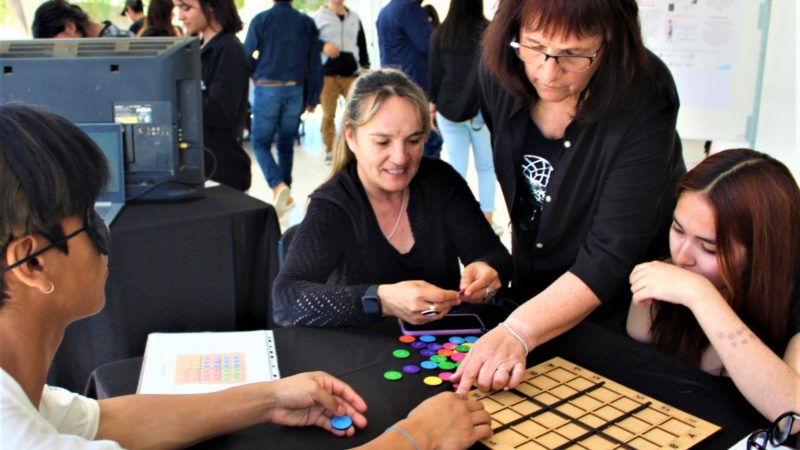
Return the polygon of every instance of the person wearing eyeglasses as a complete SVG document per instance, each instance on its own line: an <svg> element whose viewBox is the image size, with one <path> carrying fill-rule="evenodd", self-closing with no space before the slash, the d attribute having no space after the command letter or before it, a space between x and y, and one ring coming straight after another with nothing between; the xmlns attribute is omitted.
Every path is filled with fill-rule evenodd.
<svg viewBox="0 0 800 450"><path fill-rule="evenodd" d="M527 352L577 325L591 314L593 320L623 332L625 314L627 278L635 264L667 253L665 236L675 199L671 189L685 172L680 142L675 128L679 104L675 84L666 66L643 46L636 0L503 0L499 6L482 40L481 110L491 133L495 171L511 218L514 272L508 297L522 303L500 326L488 332L477 342L454 376L465 394L475 381L481 390L515 387L523 378Z"/></svg>
<svg viewBox="0 0 800 450"><path fill-rule="evenodd" d="M104 156L91 139L64 118L22 105L0 105L0 226L0 291L0 449L57 449L184 448L208 438L264 422L293 426L318 426L340 437L350 436L367 425L365 401L345 383L324 372L305 373L274 381L248 384L209 394L189 395L130 395L97 401L45 384L47 372L68 324L99 312L105 303L104 286L108 272L109 230L92 208L110 174ZM361 449L406 448L464 448L491 434L490 417L481 404L451 393L441 393L425 401ZM330 423L333 415L349 415L354 425L345 430L335 430Z"/></svg>
<svg viewBox="0 0 800 450"><path fill-rule="evenodd" d="M800 251L800 190L787 167L767 155L744 149L723 151L708 157L688 173L678 187L679 196L669 234L671 257L669 261L654 261L637 265L630 275L630 289L633 294L627 321L627 331L631 337L695 365L712 374L730 377L744 397L770 421L787 411L800 411Z"/></svg>

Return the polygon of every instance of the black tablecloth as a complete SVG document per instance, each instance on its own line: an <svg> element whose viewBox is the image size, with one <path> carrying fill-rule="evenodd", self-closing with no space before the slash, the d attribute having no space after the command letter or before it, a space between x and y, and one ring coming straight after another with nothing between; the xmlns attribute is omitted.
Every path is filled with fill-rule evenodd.
<svg viewBox="0 0 800 450"><path fill-rule="evenodd" d="M380 434L387 426L404 417L413 407L426 398L449 387L443 386L433 388L423 384L420 375L407 375L398 382L385 381L381 375L388 370L400 370L403 362L392 357L391 350L408 346L397 341L399 333L395 327L379 330L286 328L275 330L281 376L286 376L309 370L325 370L348 382L367 402L369 409L366 414L369 426L350 439L337 438L318 428L286 428L265 424L211 440L196 447L204 449L345 449L361 444ZM727 449L753 429L766 425L766 421L746 402L729 379L712 376L622 336L590 323L585 323L555 340L536 349L529 356L527 365L531 366L556 356L561 357L654 398L721 426L721 431L694 448L698 450ZM100 367L93 373L89 383L90 392L102 397L129 394L135 391L142 358L134 358Z"/></svg>
<svg viewBox="0 0 800 450"><path fill-rule="evenodd" d="M272 282L277 274L277 243L280 233L277 217L270 205L225 186L206 189L204 199L179 203L128 204L111 226L110 274L106 286L106 304L104 310L96 316L78 321L68 327L48 376L48 383L79 392L83 390L89 373L101 364L143 354L148 333L158 331L224 331L267 328Z"/></svg>

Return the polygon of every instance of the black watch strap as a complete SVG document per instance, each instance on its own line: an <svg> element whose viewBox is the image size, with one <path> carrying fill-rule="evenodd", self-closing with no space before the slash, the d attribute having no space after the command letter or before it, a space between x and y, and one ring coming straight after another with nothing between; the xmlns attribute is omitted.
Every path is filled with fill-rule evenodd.
<svg viewBox="0 0 800 450"><path fill-rule="evenodd" d="M377 294L378 285L370 285L365 292L361 299L362 309L367 318L373 321L380 320L382 317L382 310L380 300Z"/></svg>

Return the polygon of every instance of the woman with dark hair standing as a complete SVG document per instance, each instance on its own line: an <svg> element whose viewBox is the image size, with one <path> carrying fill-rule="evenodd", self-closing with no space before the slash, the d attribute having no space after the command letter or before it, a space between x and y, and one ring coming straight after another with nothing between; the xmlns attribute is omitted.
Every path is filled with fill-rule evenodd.
<svg viewBox="0 0 800 450"><path fill-rule="evenodd" d="M738 149L720 152L706 159L689 172L679 187L679 196L670 232L671 262L654 261L637 265L630 276L632 300L627 321L627 332L638 341L652 343L657 348L698 366L710 373L729 376L748 401L771 421L787 411L800 411L800 291L797 284L800 267L800 191L790 172L783 164L768 156L751 150Z"/></svg>
<svg viewBox="0 0 800 450"><path fill-rule="evenodd" d="M145 18L142 27L137 34L137 37L172 37L181 36L181 31L172 25L173 13L173 4L171 0L150 0Z"/></svg>
<svg viewBox="0 0 800 450"><path fill-rule="evenodd" d="M479 200L483 213L496 232L503 231L492 222L496 184L490 136L479 108L479 98L478 75L480 59L480 41L489 21L483 16L483 0L455 0L450 3L450 7L444 22L434 32L431 38L428 67L429 75L429 92L431 108L447 149L448 161L465 180L469 161L469 149L471 144L473 150L479 186Z"/></svg>
<svg viewBox="0 0 800 450"><path fill-rule="evenodd" d="M623 329L628 274L637 263L666 254L665 236L674 204L672 189L685 172L680 143L675 127L679 102L673 79L665 65L643 45L636 0L503 0L483 37L482 49L486 74L481 80L482 112L492 135L495 169L511 219L514 268L511 297L524 303L500 326L480 338L453 378L461 381L459 391L467 392L474 380L482 390L517 386L523 377L527 352L573 327L592 313L594 320Z"/></svg>
<svg viewBox="0 0 800 450"><path fill-rule="evenodd" d="M249 189L251 182L250 158L240 145L247 112L249 63L241 43L235 34L242 29L242 22L232 0L173 0L174 6L178 8L178 17L183 23L187 35L200 35L202 40L201 67L203 86L203 110L204 144L212 153L213 157L206 153L206 172L211 175L211 179L243 191Z"/></svg>

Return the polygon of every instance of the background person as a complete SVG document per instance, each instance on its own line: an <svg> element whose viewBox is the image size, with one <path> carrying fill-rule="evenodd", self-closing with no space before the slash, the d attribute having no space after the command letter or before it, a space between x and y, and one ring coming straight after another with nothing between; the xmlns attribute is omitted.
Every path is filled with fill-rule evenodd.
<svg viewBox="0 0 800 450"><path fill-rule="evenodd" d="M431 107L447 149L448 162L466 179L470 145L473 151L478 179L479 201L484 215L496 232L502 233L502 229L492 222L494 207L496 181L493 161L490 135L479 109L478 75L480 63L480 40L489 21L483 16L483 0L458 0L452 2L444 23L435 30L432 36L428 63Z"/></svg>
<svg viewBox="0 0 800 450"><path fill-rule="evenodd" d="M173 13L173 4L172 0L150 0L147 15L141 28L136 34L137 37L174 37L182 35L181 30L172 25Z"/></svg>
<svg viewBox="0 0 800 450"><path fill-rule="evenodd" d="M129 395L98 401L44 384L48 368L69 323L100 312L105 302L104 287L108 272L108 228L92 208L110 175L102 153L88 136L62 117L20 105L0 106L0 211L0 236L2 259L0 270L0 342L4 343L0 352L0 446L10 449L35 448L62 449L183 448L206 439L263 422L292 426L316 425L338 436L351 436L366 424L366 404L348 385L323 372L306 373L270 382L252 383L209 394L191 395ZM399 448L413 438L418 448L467 448L478 439L491 436L490 419L479 402L467 400L453 393L442 393L422 403L399 422L361 449ZM344 431L331 429L330 416L343 414L350 416L356 426Z"/></svg>
<svg viewBox="0 0 800 450"><path fill-rule="evenodd" d="M324 79L320 100L323 111L322 126L322 137L325 148L325 160L330 163L334 139L336 134L335 119L338 99L347 97L350 87L360 71L369 69L370 65L365 35L359 16L355 12L344 6L344 0L330 0L312 16L319 31L322 44L322 68Z"/></svg>
<svg viewBox="0 0 800 450"><path fill-rule="evenodd" d="M133 35L137 35L144 22L145 16L142 0L126 0L125 7L121 13L121 16L127 17L131 22L129 30Z"/></svg>
<svg viewBox="0 0 800 450"><path fill-rule="evenodd" d="M679 186L679 196L670 233L671 260L649 262L637 265L630 275L632 297L626 331L636 340L652 344L658 349L678 357L712 374L729 376L748 401L771 421L787 411L800 411L800 291L797 284L800 279L800 237L796 232L800 227L800 190L788 169L781 163L767 155L740 148L711 155L689 172Z"/></svg>
<svg viewBox="0 0 800 450"><path fill-rule="evenodd" d="M211 179L245 192L251 186L251 160L240 144L247 113L249 63L241 43L235 35L243 26L233 0L172 0L188 36L198 34L201 38L201 73L203 85L203 122L204 144L214 157L205 154L205 165L206 175L212 175Z"/></svg>
<svg viewBox="0 0 800 450"><path fill-rule="evenodd" d="M79 6L71 4L63 0L48 0L40 5L36 10L32 24L32 34L34 38L64 38L133 37L130 31L121 29L107 20L100 22L93 21Z"/></svg>
<svg viewBox="0 0 800 450"><path fill-rule="evenodd" d="M446 162L422 157L422 146L430 127L427 100L421 89L398 70L384 69L364 74L356 80L348 100L334 154L331 179L312 193L306 216L293 237L286 261L274 284L274 320L281 325L324 326L366 325L390 315L417 324L441 318L460 302L480 303L492 297L494 291L504 285L510 270L510 256L481 214L479 207L465 181ZM422 315L426 310L435 311L430 317ZM462 274L459 261L465 266Z"/></svg>
<svg viewBox="0 0 800 450"><path fill-rule="evenodd" d="M595 311L593 319L622 331L627 300L625 293L627 278L635 264L667 253L664 237L674 203L672 189L686 170L675 126L679 103L674 83L666 66L643 46L635 0L503 0L483 37L483 57L488 73L481 81L482 109L492 134L495 169L511 219L514 268L511 297L524 302L501 326L487 333L477 342L455 374L461 392L467 392L475 379L482 390L516 386L521 381L528 351L570 329Z"/></svg>
<svg viewBox="0 0 800 450"><path fill-rule="evenodd" d="M305 111L313 112L319 103L322 79L319 38L319 33L313 20L306 15L292 8L291 0L277 0L271 8L256 15L250 24L244 46L246 54L251 60L251 76L254 86L252 110L251 139L253 151L269 186L273 191L274 205L278 215L282 216L294 203L291 192L294 145L297 138L301 114ZM275 136L278 157L276 162L271 150L273 138Z"/></svg>

